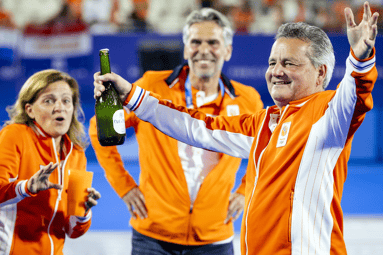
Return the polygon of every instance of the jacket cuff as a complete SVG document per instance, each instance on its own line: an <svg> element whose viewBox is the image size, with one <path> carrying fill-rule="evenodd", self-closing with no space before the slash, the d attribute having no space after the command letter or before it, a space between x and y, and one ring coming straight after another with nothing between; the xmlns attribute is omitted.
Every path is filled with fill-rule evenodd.
<svg viewBox="0 0 383 255"><path fill-rule="evenodd" d="M129 94L127 98L124 103L124 106L126 106L132 111L136 110L140 105L142 101L145 96L146 92L145 90L139 87L134 84L132 84L132 89Z"/></svg>
<svg viewBox="0 0 383 255"><path fill-rule="evenodd" d="M133 83L132 82L132 86L131 90L128 95L126 99L123 104L123 106L127 106L129 102L132 98L136 89L137 86ZM130 108L129 109L130 111Z"/></svg>
<svg viewBox="0 0 383 255"><path fill-rule="evenodd" d="M16 191L17 195L22 197L23 198L29 197L33 197L37 196L37 193L32 193L28 190L27 185L29 180L22 180L24 181L20 181L16 186Z"/></svg>
<svg viewBox="0 0 383 255"><path fill-rule="evenodd" d="M376 61L375 54L376 51L374 46L372 53L370 57L366 59L363 59L363 60L356 57L352 49L351 48L350 54L348 59L349 61L348 62L351 66L354 71L360 73L365 73L369 71L373 68Z"/></svg>
<svg viewBox="0 0 383 255"><path fill-rule="evenodd" d="M84 223L88 222L91 218L92 216L92 212L90 208L88 212L84 217L76 216L71 215L71 217L76 218L76 223Z"/></svg>

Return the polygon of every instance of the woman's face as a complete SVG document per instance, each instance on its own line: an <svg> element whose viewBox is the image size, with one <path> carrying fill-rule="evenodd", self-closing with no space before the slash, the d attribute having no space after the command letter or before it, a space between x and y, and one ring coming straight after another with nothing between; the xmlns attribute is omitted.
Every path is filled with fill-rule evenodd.
<svg viewBox="0 0 383 255"><path fill-rule="evenodd" d="M73 100L73 93L67 82L63 81L58 81L51 84L43 90L36 100L33 104L26 104L26 111L30 118L34 119L43 129L46 133L55 138L61 138L61 136L67 133L71 124L74 109Z"/></svg>

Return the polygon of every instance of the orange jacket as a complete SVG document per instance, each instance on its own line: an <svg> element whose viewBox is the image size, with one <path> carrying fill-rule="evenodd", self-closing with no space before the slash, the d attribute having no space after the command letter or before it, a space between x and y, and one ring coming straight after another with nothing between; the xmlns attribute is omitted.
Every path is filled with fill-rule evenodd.
<svg viewBox="0 0 383 255"><path fill-rule="evenodd" d="M26 187L27 180L37 172L41 166L45 166L51 162L55 163L59 161L55 148L54 138L50 137L38 126L31 127L21 124L12 124L3 128L0 133L0 254L27 255L61 255L64 245L65 235L74 238L81 236L88 230L91 224L91 212L85 217L67 216L67 199L68 177L70 169L86 170L86 160L84 151L71 143L68 136L64 136L64 151L61 159L64 168L54 170L50 177L50 181L64 186L62 192L55 189L50 189L34 194L29 193Z"/></svg>
<svg viewBox="0 0 383 255"><path fill-rule="evenodd" d="M139 186L144 195L148 212L148 219L131 219L130 222L133 228L142 234L160 240L185 245L198 245L207 244L227 239L234 235L232 223L224 224L227 213L230 193L235 183L235 176L240 164L241 159L219 153L220 161L205 178L200 188L191 212L191 202L189 197L188 188L178 152L178 141L161 133L150 124L140 120L132 113L126 116L126 127L134 127L139 148L140 175ZM222 78L226 91L223 96L219 95L217 99L200 107L199 110L211 115L227 115L227 109L234 112L237 107L240 113L253 112L262 109L263 105L257 92L252 87L246 86L234 81L230 81L223 75ZM90 121L89 134L99 162L105 171L106 178L121 198L134 187L137 186L132 178L125 169L116 147L101 147L97 139L95 116ZM142 78L138 80L136 84L156 92L168 100L178 104L185 105L185 94L184 85L188 70L186 66L174 71L147 71ZM236 192L244 194L244 182ZM197 90L193 90L194 107ZM238 96L233 96L234 92Z"/></svg>
<svg viewBox="0 0 383 255"><path fill-rule="evenodd" d="M347 60L345 76L336 91L323 91L290 103L281 110L274 106L251 115L247 114L231 117L220 116L213 118L195 110L189 110L161 99L160 96L134 85L125 103L140 118L151 123L165 133L194 146L198 146L240 157L249 158L249 165L246 176L246 202L241 233L241 244L242 254L268 255L273 254L299 254L342 255L347 254L343 236L343 215L341 207L342 192L347 173L347 162L350 156L351 144L354 134L373 105L371 93L377 77L374 50L372 58L361 61L351 54Z"/></svg>

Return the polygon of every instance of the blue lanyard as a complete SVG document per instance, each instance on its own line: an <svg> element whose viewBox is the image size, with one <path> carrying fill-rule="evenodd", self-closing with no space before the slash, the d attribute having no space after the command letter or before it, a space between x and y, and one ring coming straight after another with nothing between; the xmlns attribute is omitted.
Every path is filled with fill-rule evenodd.
<svg viewBox="0 0 383 255"><path fill-rule="evenodd" d="M186 81L185 82L185 94L186 104L187 108L192 109L194 108L192 98L192 91L190 79L188 74ZM221 79L219 79L219 85L222 97L224 96L224 85Z"/></svg>

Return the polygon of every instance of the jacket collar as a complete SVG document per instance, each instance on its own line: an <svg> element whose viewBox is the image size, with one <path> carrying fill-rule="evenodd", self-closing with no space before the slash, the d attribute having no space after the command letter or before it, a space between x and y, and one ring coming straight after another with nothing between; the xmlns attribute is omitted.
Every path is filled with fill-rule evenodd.
<svg viewBox="0 0 383 255"><path fill-rule="evenodd" d="M185 63L185 64L177 66L170 75L165 81L168 85L169 87L180 75L186 77L189 71L189 67L187 63ZM226 89L224 90L228 90L227 93L229 92L230 95L234 97L237 97L236 93L235 95L235 90L230 80L227 76L222 73L221 74L221 78L224 84Z"/></svg>
<svg viewBox="0 0 383 255"><path fill-rule="evenodd" d="M287 106L288 107L300 108L313 98L317 96L317 95L322 92L319 92L315 93L300 99L299 100L291 101L285 106L280 110L276 105L269 107L270 109L270 113L284 112Z"/></svg>
<svg viewBox="0 0 383 255"><path fill-rule="evenodd" d="M38 140L45 140L50 139L48 140L53 140L56 139L52 137L47 133L46 133L40 125L35 121L34 120L32 127L32 129L36 135ZM70 138L67 134L65 134L62 136L63 142L63 146L62 151L66 157L69 154L72 149L73 145ZM54 143L53 141L53 146L55 146Z"/></svg>

